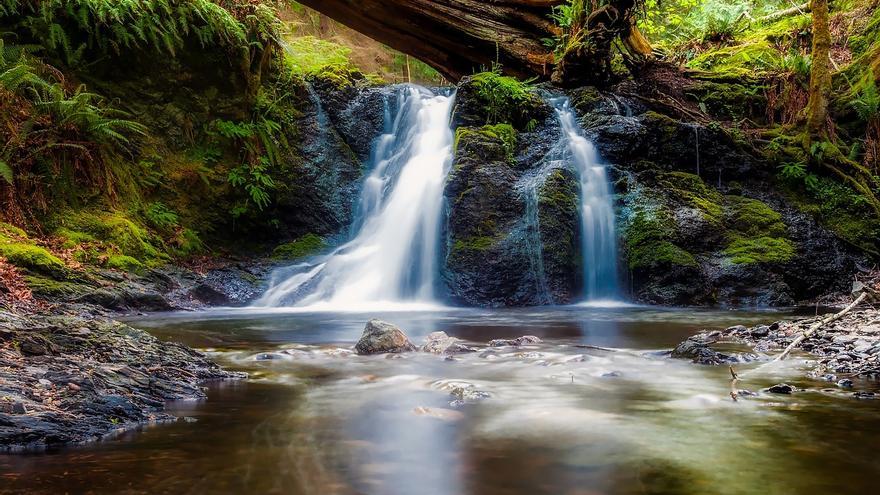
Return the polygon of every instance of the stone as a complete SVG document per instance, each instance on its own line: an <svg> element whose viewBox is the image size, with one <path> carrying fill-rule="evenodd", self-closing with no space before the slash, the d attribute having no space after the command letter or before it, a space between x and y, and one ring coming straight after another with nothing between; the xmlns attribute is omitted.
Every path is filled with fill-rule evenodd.
<svg viewBox="0 0 880 495"><path fill-rule="evenodd" d="M770 327L765 325L761 325L753 328L750 332L750 335L753 337L760 338L767 337L770 331Z"/></svg>
<svg viewBox="0 0 880 495"><path fill-rule="evenodd" d="M512 339L494 339L487 344L491 347L518 346L541 343L543 341L535 336L527 335Z"/></svg>
<svg viewBox="0 0 880 495"><path fill-rule="evenodd" d="M440 331L429 334L421 350L425 352L436 354L451 354L460 353L477 352L477 349L461 344L461 340L457 338L448 336L445 332Z"/></svg>
<svg viewBox="0 0 880 495"><path fill-rule="evenodd" d="M795 387L788 384L783 383L781 384L774 385L764 390L767 392L777 394L786 394L786 395L790 394L796 390Z"/></svg>
<svg viewBox="0 0 880 495"><path fill-rule="evenodd" d="M715 365L737 361L733 357L720 353L708 347L708 343L700 336L696 336L688 339L677 346L671 353L672 358L691 359L695 364Z"/></svg>
<svg viewBox="0 0 880 495"><path fill-rule="evenodd" d="M355 349L359 355L366 355L390 353L398 353L416 351L417 348L400 328L390 323L375 319L369 321L366 325L362 336L355 346Z"/></svg>
<svg viewBox="0 0 880 495"><path fill-rule="evenodd" d="M744 333L748 331L747 327L743 325L736 325L727 328L724 333L729 334L739 334Z"/></svg>
<svg viewBox="0 0 880 495"><path fill-rule="evenodd" d="M12 413L15 414L27 414L27 409L23 403L21 402L17 402L12 405Z"/></svg>
<svg viewBox="0 0 880 495"><path fill-rule="evenodd" d="M853 381L849 379L842 379L837 382L837 386L843 388L852 388L853 386Z"/></svg>
<svg viewBox="0 0 880 495"><path fill-rule="evenodd" d="M857 340L857 337L853 335L839 335L834 337L833 337L832 341L834 344L843 345L851 344Z"/></svg>

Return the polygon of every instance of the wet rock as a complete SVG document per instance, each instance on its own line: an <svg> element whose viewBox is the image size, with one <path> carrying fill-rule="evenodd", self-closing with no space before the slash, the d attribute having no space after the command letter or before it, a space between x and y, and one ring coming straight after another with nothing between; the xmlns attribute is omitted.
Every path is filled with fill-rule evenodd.
<svg viewBox="0 0 880 495"><path fill-rule="evenodd" d="M776 394L790 394L798 389L788 384L782 383L780 384L774 385L764 390L766 392Z"/></svg>
<svg viewBox="0 0 880 495"><path fill-rule="evenodd" d="M362 336L355 346L356 351L360 355L365 355L389 353L398 353L415 351L418 348L412 343L401 329L393 324L376 319L372 319L366 325Z"/></svg>
<svg viewBox="0 0 880 495"><path fill-rule="evenodd" d="M743 325L736 325L727 328L724 333L727 334L739 334L744 333L748 331L747 327Z"/></svg>
<svg viewBox="0 0 880 495"><path fill-rule="evenodd" d="M449 354L462 353L477 352L477 349L462 344L460 339L448 336L445 332L440 331L429 334L424 345L422 346L421 351L436 354Z"/></svg>
<svg viewBox="0 0 880 495"><path fill-rule="evenodd" d="M27 414L27 409L23 403L19 402L15 402L12 406L11 411L14 414Z"/></svg>
<svg viewBox="0 0 880 495"><path fill-rule="evenodd" d="M750 336L758 338L767 337L770 332L770 327L765 325L761 325L754 328L750 331Z"/></svg>
<svg viewBox="0 0 880 495"><path fill-rule="evenodd" d="M849 379L842 379L837 382L837 386L841 388L852 388L853 386L853 381Z"/></svg>
<svg viewBox="0 0 880 495"><path fill-rule="evenodd" d="M449 404L454 407L459 407L465 404L477 402L490 398L492 396L487 392L479 390L472 384L462 384L452 387L449 395L455 399Z"/></svg>
<svg viewBox="0 0 880 495"><path fill-rule="evenodd" d="M873 392L867 392L861 391L859 392L855 392L853 395L854 398L859 399L876 399L877 395Z"/></svg>
<svg viewBox="0 0 880 495"><path fill-rule="evenodd" d="M671 358L690 359L696 364L713 365L717 365L725 363L736 362L736 359L731 356L715 351L708 346L708 343L699 336L689 338L677 346L671 353Z"/></svg>
<svg viewBox="0 0 880 495"><path fill-rule="evenodd" d="M541 343L543 341L535 336L527 335L512 339L494 339L487 344L491 347L518 346L520 346Z"/></svg>
<svg viewBox="0 0 880 495"><path fill-rule="evenodd" d="M418 416L420 416L437 419L444 421L451 422L458 421L464 418L464 416L461 412L448 409L420 406L413 409L413 413Z"/></svg>

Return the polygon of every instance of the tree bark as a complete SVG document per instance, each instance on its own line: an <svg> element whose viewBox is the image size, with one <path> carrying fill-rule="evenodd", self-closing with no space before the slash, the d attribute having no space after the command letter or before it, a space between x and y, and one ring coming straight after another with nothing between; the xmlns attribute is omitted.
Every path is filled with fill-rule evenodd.
<svg viewBox="0 0 880 495"><path fill-rule="evenodd" d="M456 81L465 76L500 65L505 73L522 78L550 79L556 63L552 49L544 42L562 34L561 28L550 21L553 7L565 4L566 0L300 0L306 5L360 32L397 50L420 59L436 69L449 80ZM578 72L592 72L607 61L598 59L609 55L611 42L618 36L627 39L636 35L631 22L636 0L615 0L592 12L587 22L588 30L603 35L596 37L597 44L579 54L573 68ZM635 45L642 52L651 50L642 36ZM584 74L577 73L574 77L584 79Z"/></svg>
<svg viewBox="0 0 880 495"><path fill-rule="evenodd" d="M828 112L828 104L832 83L830 53L831 43L831 36L829 26L829 12L827 0L811 0L810 6L812 11L813 22L812 37L811 72L809 90L809 100L807 106L807 128L811 138L818 138L827 136L826 124Z"/></svg>

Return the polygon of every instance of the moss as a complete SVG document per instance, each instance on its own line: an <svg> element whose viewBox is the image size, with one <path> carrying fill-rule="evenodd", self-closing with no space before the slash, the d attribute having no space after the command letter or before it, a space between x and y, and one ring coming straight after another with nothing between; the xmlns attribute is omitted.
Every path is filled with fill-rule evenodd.
<svg viewBox="0 0 880 495"><path fill-rule="evenodd" d="M314 80L327 83L339 90L355 85L360 82L368 81L368 78L358 69L346 63L342 64L332 64L321 67L312 73L311 77Z"/></svg>
<svg viewBox="0 0 880 495"><path fill-rule="evenodd" d="M123 255L131 257L148 266L156 265L168 260L169 256L159 246L163 247L161 241L147 229L127 217L124 213L117 211L98 213L84 211L65 216L63 228L70 233L76 233L73 238L84 239L91 237L109 245Z"/></svg>
<svg viewBox="0 0 880 495"><path fill-rule="evenodd" d="M0 256L6 259L15 266L22 268L34 273L39 273L56 277L65 277L67 270L65 264L58 258L46 249L32 244L0 241Z"/></svg>
<svg viewBox="0 0 880 495"><path fill-rule="evenodd" d="M517 129L526 130L534 125L531 116L535 109L542 105L542 101L528 84L509 76L504 76L494 70L477 74L471 77L470 82L477 100L481 104L486 124L495 124L506 123L514 125Z"/></svg>
<svg viewBox="0 0 880 495"><path fill-rule="evenodd" d="M706 185L698 175L682 172L663 173L659 178L659 182L671 195L697 209L703 213L705 219L719 225L723 219L722 196L717 190Z"/></svg>
<svg viewBox="0 0 880 495"><path fill-rule="evenodd" d="M457 153L460 142L464 139L465 143L473 141L482 141L489 140L499 142L503 148L508 161L512 161L516 150L517 140L517 132L511 124L497 124L495 125L486 125L478 128L468 127L461 127L456 130L454 149Z"/></svg>
<svg viewBox="0 0 880 495"><path fill-rule="evenodd" d="M144 270L144 265L136 259L125 255L112 255L107 258L107 260L105 264L107 268L115 269L127 272L140 273Z"/></svg>
<svg viewBox="0 0 880 495"><path fill-rule="evenodd" d="M315 234L310 233L303 236L292 242L280 245L273 250L273 258L291 261L298 260L315 254L327 248L327 244L323 238Z"/></svg>
<svg viewBox="0 0 880 495"><path fill-rule="evenodd" d="M562 170L556 169L545 180L538 199L541 209L548 208L556 212L576 212L578 207L579 201L577 189L571 187L572 183Z"/></svg>
<svg viewBox="0 0 880 495"><path fill-rule="evenodd" d="M27 239L28 237L27 233L22 229L11 224L3 222L0 222L0 239L7 238L5 239L14 238L23 239Z"/></svg>
<svg viewBox="0 0 880 495"><path fill-rule="evenodd" d="M83 244L97 242L97 239L92 235L84 232L80 232L65 228L61 228L56 230L54 234L63 240L62 246L66 249L73 249L78 247Z"/></svg>
<svg viewBox="0 0 880 495"><path fill-rule="evenodd" d="M781 215L764 202L740 196L726 196L724 200L725 204L725 224L728 228L748 237L782 237L786 235L786 230Z"/></svg>
<svg viewBox="0 0 880 495"><path fill-rule="evenodd" d="M693 255L670 241L674 232L673 222L665 210L651 211L641 210L635 214L625 231L625 244L628 255L628 264L631 269L646 268L661 265L696 266L697 262Z"/></svg>
<svg viewBox="0 0 880 495"><path fill-rule="evenodd" d="M737 238L724 251L725 255L730 257L731 261L736 264L771 263L781 263L789 261L795 256L795 249L790 240L784 238L770 237L766 237L748 238Z"/></svg>
<svg viewBox="0 0 880 495"><path fill-rule="evenodd" d="M453 253L460 253L464 251L485 251L489 249L496 243L496 239L494 237L486 236L474 236L455 240L452 246Z"/></svg>
<svg viewBox="0 0 880 495"><path fill-rule="evenodd" d="M67 298L79 296L89 291L89 287L77 283L49 278L43 276L33 275L28 275L23 278L35 296L43 298Z"/></svg>
<svg viewBox="0 0 880 495"><path fill-rule="evenodd" d="M725 83L710 81L696 82L693 87L689 89L687 94L692 98L709 114L717 117L734 120L741 120L747 118L757 118L762 119L766 114L767 99L765 95L766 87L760 84Z"/></svg>

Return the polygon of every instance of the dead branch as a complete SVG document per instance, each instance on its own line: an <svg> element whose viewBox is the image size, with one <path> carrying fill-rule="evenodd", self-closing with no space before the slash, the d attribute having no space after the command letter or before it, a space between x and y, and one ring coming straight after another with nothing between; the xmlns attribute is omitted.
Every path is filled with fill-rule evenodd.
<svg viewBox="0 0 880 495"><path fill-rule="evenodd" d="M764 23L771 23L786 17L796 15L802 15L811 11L810 2L805 3L800 5L796 5L790 8L769 14L758 19L759 22Z"/></svg>
<svg viewBox="0 0 880 495"><path fill-rule="evenodd" d="M848 306L843 310L837 313L822 319L812 325L798 337L778 356L774 360L774 362L784 360L798 345L811 336L822 327L841 318L863 302L869 295L869 291L864 291Z"/></svg>

